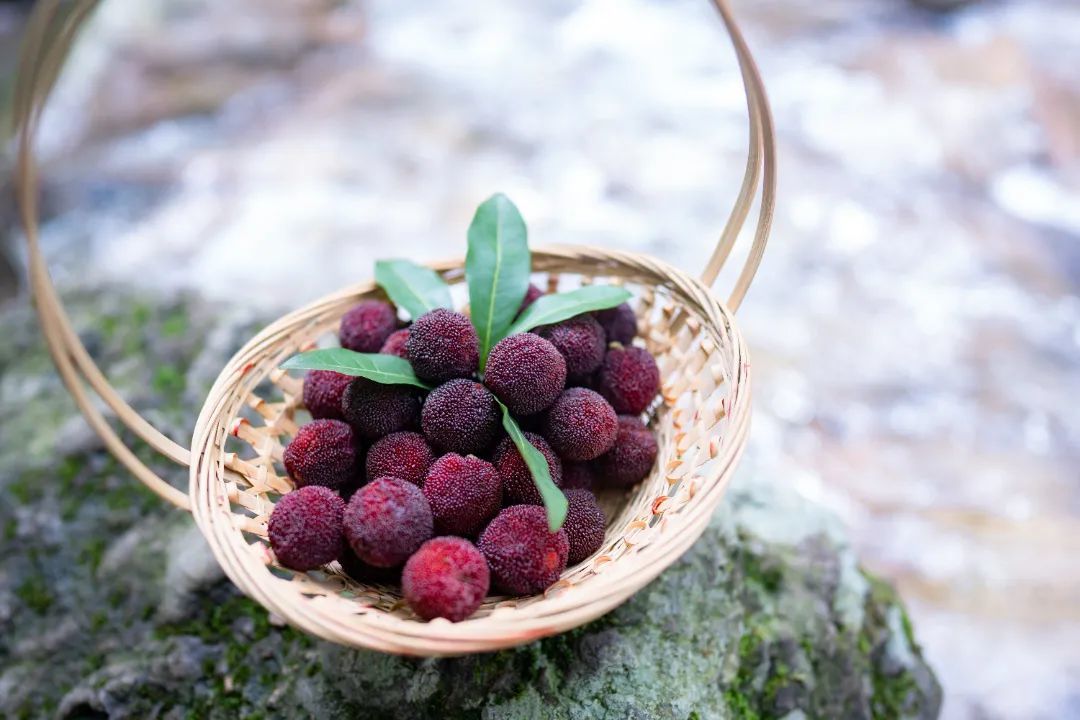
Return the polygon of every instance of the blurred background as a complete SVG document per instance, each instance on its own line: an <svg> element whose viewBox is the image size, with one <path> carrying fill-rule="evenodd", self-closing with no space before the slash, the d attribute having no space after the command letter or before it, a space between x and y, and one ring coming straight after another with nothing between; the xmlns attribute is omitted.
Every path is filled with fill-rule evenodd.
<svg viewBox="0 0 1080 720"><path fill-rule="evenodd" d="M921 642L945 689L947 718L1080 718L1080 90L1080 4L1074 0L951 2L942 0L733 0L770 91L780 143L780 194L773 240L739 318L754 352L757 417L744 474L770 473L842 516L867 567L897 583L909 605ZM534 243L582 243L646 251L687 269L700 269L727 216L742 174L747 126L740 80L723 28L705 0L571 0L404 3L391 0L107 0L82 38L49 108L41 143L46 181L44 239L59 286L71 288L124 282L166 293L192 292L267 316L370 276L376 256L436 258L463 252L465 227L477 203L495 190L507 192L524 211ZM0 106L9 102L18 36L30 2L0 2ZM0 208L0 297L24 294L12 208ZM716 287L724 294L734 274L730 267Z"/></svg>

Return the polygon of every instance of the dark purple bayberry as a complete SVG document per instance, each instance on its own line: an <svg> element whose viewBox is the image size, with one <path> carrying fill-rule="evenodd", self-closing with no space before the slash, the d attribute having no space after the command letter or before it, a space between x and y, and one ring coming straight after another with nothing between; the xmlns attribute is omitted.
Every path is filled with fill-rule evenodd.
<svg viewBox="0 0 1080 720"><path fill-rule="evenodd" d="M521 454L510 438L504 438L497 447L493 455L493 463L502 481L503 500L507 505L522 504L542 505L543 501L533 479L532 475ZM526 432L525 437L547 460L551 478L556 486L562 486L562 463L549 444L541 436L531 432Z"/></svg>
<svg viewBox="0 0 1080 720"><path fill-rule="evenodd" d="M568 565L572 565L581 562L598 550L603 544L605 533L605 516L592 493L583 489L569 489L564 492L568 502L568 509L563 528L567 535L569 543Z"/></svg>
<svg viewBox="0 0 1080 720"><path fill-rule="evenodd" d="M420 403L414 393L414 389L404 385L391 385L383 384L361 377L355 377L342 396L342 414L344 418L363 439L373 440L395 432L416 426L419 415Z"/></svg>
<svg viewBox="0 0 1080 720"><path fill-rule="evenodd" d="M607 342L617 342L623 345L629 345L637 334L638 330L636 316L631 307L626 302L615 307L594 312L594 316L605 331Z"/></svg>
<svg viewBox="0 0 1080 720"><path fill-rule="evenodd" d="M580 315L560 323L541 327L534 332L552 343L566 361L568 382L581 382L587 379L600 365L603 360L606 349L605 331L591 315Z"/></svg>
<svg viewBox="0 0 1080 720"><path fill-rule="evenodd" d="M303 403L314 419L342 419L341 410L341 399L344 392L353 377L338 372L327 370L311 370L305 377L303 387Z"/></svg>
<svg viewBox="0 0 1080 720"><path fill-rule="evenodd" d="M283 566L300 571L312 570L333 561L341 552L344 544L343 523L344 503L338 495L328 488L320 486L307 486L286 494L276 503L270 517L268 525L268 538L277 559Z"/></svg>
<svg viewBox="0 0 1080 720"><path fill-rule="evenodd" d="M609 401L618 414L640 415L651 403L660 390L660 373L654 358L646 349L638 347L613 345L608 351L594 378L594 388Z"/></svg>
<svg viewBox="0 0 1080 720"><path fill-rule="evenodd" d="M563 480L562 487L565 489L581 489L592 490L596 482L596 473L592 463L586 462L567 462L563 464Z"/></svg>
<svg viewBox="0 0 1080 720"><path fill-rule="evenodd" d="M654 434L636 416L623 416L618 417L618 430L614 447L595 461L596 472L603 483L609 486L622 488L629 487L644 479L648 475L655 463L658 452L658 445Z"/></svg>
<svg viewBox="0 0 1080 720"><path fill-rule="evenodd" d="M469 454L480 454L491 447L500 429L500 413L494 396L484 385L473 380L458 378L449 381L432 390L425 401L421 413L421 427L430 441L441 450Z"/></svg>
<svg viewBox="0 0 1080 720"><path fill-rule="evenodd" d="M535 285L530 283L518 311L519 315L534 303L537 299L545 294L540 288Z"/></svg>
<svg viewBox="0 0 1080 720"><path fill-rule="evenodd" d="M552 343L533 333L521 333L503 339L491 350L485 370L484 383L514 414L530 415L548 408L565 387L567 371L565 360Z"/></svg>
<svg viewBox="0 0 1080 720"><path fill-rule="evenodd" d="M362 353L377 353L392 332L397 328L398 322L394 308L386 302L376 300L365 300L352 307L342 318L339 329L339 337L342 347Z"/></svg>
<svg viewBox="0 0 1080 720"><path fill-rule="evenodd" d="M544 436L563 460L578 462L591 460L610 450L614 444L618 428L617 416L609 403L597 393L586 388L574 387L562 392L545 417Z"/></svg>
<svg viewBox="0 0 1080 720"><path fill-rule="evenodd" d="M417 376L426 382L439 383L454 378L469 377L477 371L479 362L479 342L476 330L467 316L444 308L438 308L421 316L411 325L406 347L407 356Z"/></svg>

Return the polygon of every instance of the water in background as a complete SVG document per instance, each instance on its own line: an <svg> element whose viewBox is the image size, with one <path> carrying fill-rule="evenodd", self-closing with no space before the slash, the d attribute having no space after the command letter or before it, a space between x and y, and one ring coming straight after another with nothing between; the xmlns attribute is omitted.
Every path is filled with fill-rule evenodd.
<svg viewBox="0 0 1080 720"><path fill-rule="evenodd" d="M740 317L754 353L757 408L748 474L774 474L838 512L850 526L868 566L899 584L911 607L920 639L944 681L950 718L1080 718L1080 238L1080 6L1073 0L978 4L941 16L898 0L743 0L736 5L770 89L780 138L781 190L774 238ZM492 191L505 190L524 210L533 242L587 243L649 252L689 270L701 268L733 201L744 163L746 124L739 76L721 26L704 0L547 0L540 2L347 3L334 0L108 0L63 79L44 132L49 222L45 236L62 284L116 280L167 289L197 289L232 305L284 310L370 275L374 257L399 254L422 260L461 253L471 210Z"/></svg>

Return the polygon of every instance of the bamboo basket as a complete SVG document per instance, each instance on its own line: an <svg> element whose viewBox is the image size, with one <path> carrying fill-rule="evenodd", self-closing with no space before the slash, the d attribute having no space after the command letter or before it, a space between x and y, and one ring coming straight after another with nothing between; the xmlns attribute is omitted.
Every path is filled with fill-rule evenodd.
<svg viewBox="0 0 1080 720"><path fill-rule="evenodd" d="M622 284L632 291L644 343L657 359L663 381L661 401L649 418L661 447L652 475L617 499L601 550L570 569L544 594L527 597L489 597L474 616L460 623L419 620L403 603L398 588L355 582L335 562L318 572L296 573L277 566L267 540L267 520L275 499L293 487L281 464L282 451L297 429L296 412L301 406L301 380L279 371L278 363L333 331L345 310L377 290L370 281L327 296L272 323L243 347L220 373L199 416L188 449L157 431L116 393L81 343L60 301L40 251L37 218L38 179L32 141L45 103L79 28L98 0L39 0L26 32L14 101L17 141L17 194L28 247L31 282L43 332L61 376L87 420L113 454L147 487L178 508L191 511L220 565L240 589L293 626L335 643L417 656L456 655L510 647L574 628L615 608L656 577L700 537L723 496L746 443L750 421L751 389L747 349L733 318L759 266L771 224L775 189L775 154L772 122L758 70L725 0L712 0L731 38L743 78L749 117L749 152L741 188L720 238L699 279L643 254L572 245L533 250L533 270L553 288L598 282ZM114 419L163 456L190 469L188 493L171 486L136 457L98 407L109 407ZM749 256L726 303L709 290L730 253L760 191L760 203ZM450 284L463 281L463 257L432 265Z"/></svg>

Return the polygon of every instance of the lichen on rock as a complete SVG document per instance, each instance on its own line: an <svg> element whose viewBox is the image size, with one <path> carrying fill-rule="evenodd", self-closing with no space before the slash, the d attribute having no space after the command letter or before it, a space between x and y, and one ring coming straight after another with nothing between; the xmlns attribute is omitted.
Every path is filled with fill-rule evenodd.
<svg viewBox="0 0 1080 720"><path fill-rule="evenodd" d="M46 355L29 306L17 303L0 313L0 411L5 419L0 441L0 531L6 551L0 556L0 717L230 718L288 717L517 718L934 718L939 711L941 690L921 655L903 606L890 586L860 570L855 556L830 516L773 482L740 477L705 534L686 555L622 607L582 628L512 650L450 659L402 658L328 644L277 623L223 578L190 518L164 505L119 467L79 420ZM248 322L222 318L194 301L146 301L111 290L68 298L79 327L97 327L86 339L124 395L181 439L213 375L253 328ZM182 483L183 471L153 460L155 468Z"/></svg>

